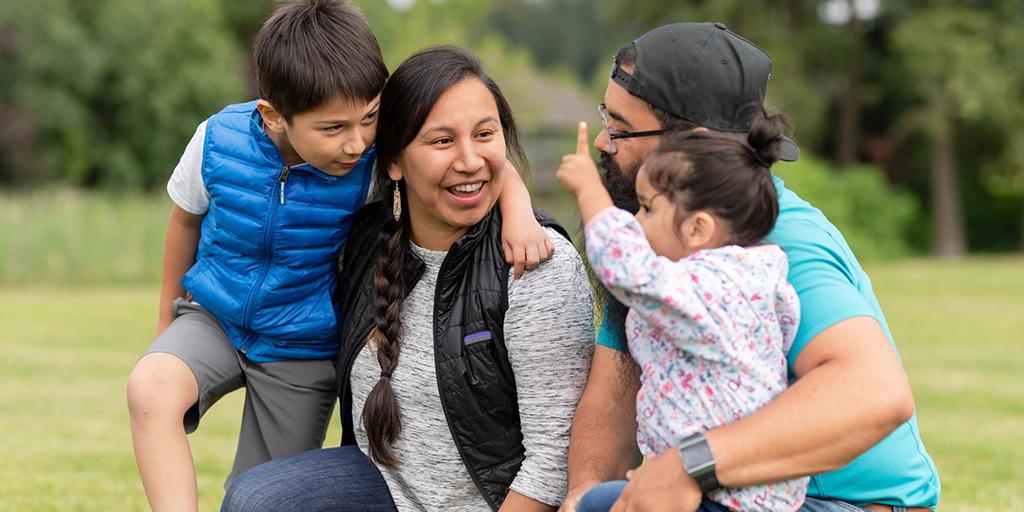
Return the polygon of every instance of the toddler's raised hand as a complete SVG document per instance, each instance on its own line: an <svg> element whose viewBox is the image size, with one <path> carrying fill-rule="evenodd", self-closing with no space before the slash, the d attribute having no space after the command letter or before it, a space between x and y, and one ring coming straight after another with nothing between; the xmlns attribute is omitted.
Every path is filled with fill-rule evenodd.
<svg viewBox="0 0 1024 512"><path fill-rule="evenodd" d="M557 171L556 176L561 183L574 194L579 204L582 220L586 222L603 208L613 205L611 199L603 185L597 168L590 154L587 126L586 122L580 122L578 126L578 132L576 152L563 156L562 161Z"/></svg>
<svg viewBox="0 0 1024 512"><path fill-rule="evenodd" d="M602 187L600 176L590 153L586 122L580 122L578 126L577 151L563 156L561 163L557 171L556 176L562 184L566 186L577 197L583 192L592 187Z"/></svg>

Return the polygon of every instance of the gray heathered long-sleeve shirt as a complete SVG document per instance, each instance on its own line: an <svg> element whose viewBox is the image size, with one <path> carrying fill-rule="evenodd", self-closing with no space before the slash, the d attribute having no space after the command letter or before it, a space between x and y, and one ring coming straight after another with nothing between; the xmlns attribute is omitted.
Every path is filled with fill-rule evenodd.
<svg viewBox="0 0 1024 512"><path fill-rule="evenodd" d="M568 446L571 422L587 377L594 346L593 306L587 275L577 251L564 237L549 229L548 234L555 248L554 257L515 280L509 279L509 304L504 323L505 342L516 382L525 450L524 462L511 487L513 491L549 505L558 505L566 494ZM401 354L391 381L401 410L402 432L393 447L400 461L396 469L379 466L399 511L423 510L478 511L490 510L461 460L444 417L436 380L433 350L433 299L438 273L446 253L413 247L426 264L426 271L403 304ZM360 449L368 454L366 431L362 428L361 415L366 398L381 374L374 349L360 350L351 373L354 431Z"/></svg>

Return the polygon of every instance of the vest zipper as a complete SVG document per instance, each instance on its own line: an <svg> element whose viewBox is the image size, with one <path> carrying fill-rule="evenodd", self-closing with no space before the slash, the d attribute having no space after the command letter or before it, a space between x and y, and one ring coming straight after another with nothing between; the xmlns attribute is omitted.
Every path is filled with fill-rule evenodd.
<svg viewBox="0 0 1024 512"><path fill-rule="evenodd" d="M290 170L286 165L283 170L279 180L280 186L280 204L283 205L285 204L285 184L288 178Z"/></svg>
<svg viewBox="0 0 1024 512"><path fill-rule="evenodd" d="M246 302L243 315L243 327L247 329L251 329L251 323L254 310L255 300L270 269L270 261L272 254L272 241L278 202L272 200L271 202L262 245L262 252L264 256L259 271L258 276L253 285ZM281 204L284 204L283 199L283 187L290 169L286 166L282 168L281 174L278 180L281 185ZM247 352L251 342L241 349L243 353Z"/></svg>
<svg viewBox="0 0 1024 512"><path fill-rule="evenodd" d="M492 509L496 511L500 508L500 504L494 503L485 488L479 476L475 471L470 469L463 446L460 443L452 426L452 421L448 413L448 405L445 399L444 391L441 386L438 370L437 353L437 341L439 309L441 302L441 278L445 275L446 265L452 253L459 249L452 248L443 260L438 273L438 281L435 287L433 321L435 368L435 379L446 424L461 460L484 499Z"/></svg>

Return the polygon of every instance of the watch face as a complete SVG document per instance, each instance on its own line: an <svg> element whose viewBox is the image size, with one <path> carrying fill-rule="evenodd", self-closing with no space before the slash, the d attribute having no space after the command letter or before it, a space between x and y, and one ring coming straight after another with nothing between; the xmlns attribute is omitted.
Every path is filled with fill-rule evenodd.
<svg viewBox="0 0 1024 512"><path fill-rule="evenodd" d="M698 484L704 493L720 488L715 470L715 460L706 439L700 434L696 434L685 439L680 443L679 453L686 471Z"/></svg>

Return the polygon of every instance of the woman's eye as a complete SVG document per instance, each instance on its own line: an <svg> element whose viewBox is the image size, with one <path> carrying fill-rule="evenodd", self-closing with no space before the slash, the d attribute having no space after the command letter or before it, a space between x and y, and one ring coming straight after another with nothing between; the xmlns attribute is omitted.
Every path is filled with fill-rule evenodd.
<svg viewBox="0 0 1024 512"><path fill-rule="evenodd" d="M432 144L437 145L442 145L449 144L453 142L453 139L449 137L441 137L443 138L439 138L432 141Z"/></svg>
<svg viewBox="0 0 1024 512"><path fill-rule="evenodd" d="M477 137L480 138L484 139L492 137L494 135L494 131L490 130L483 130L485 131L478 132Z"/></svg>

